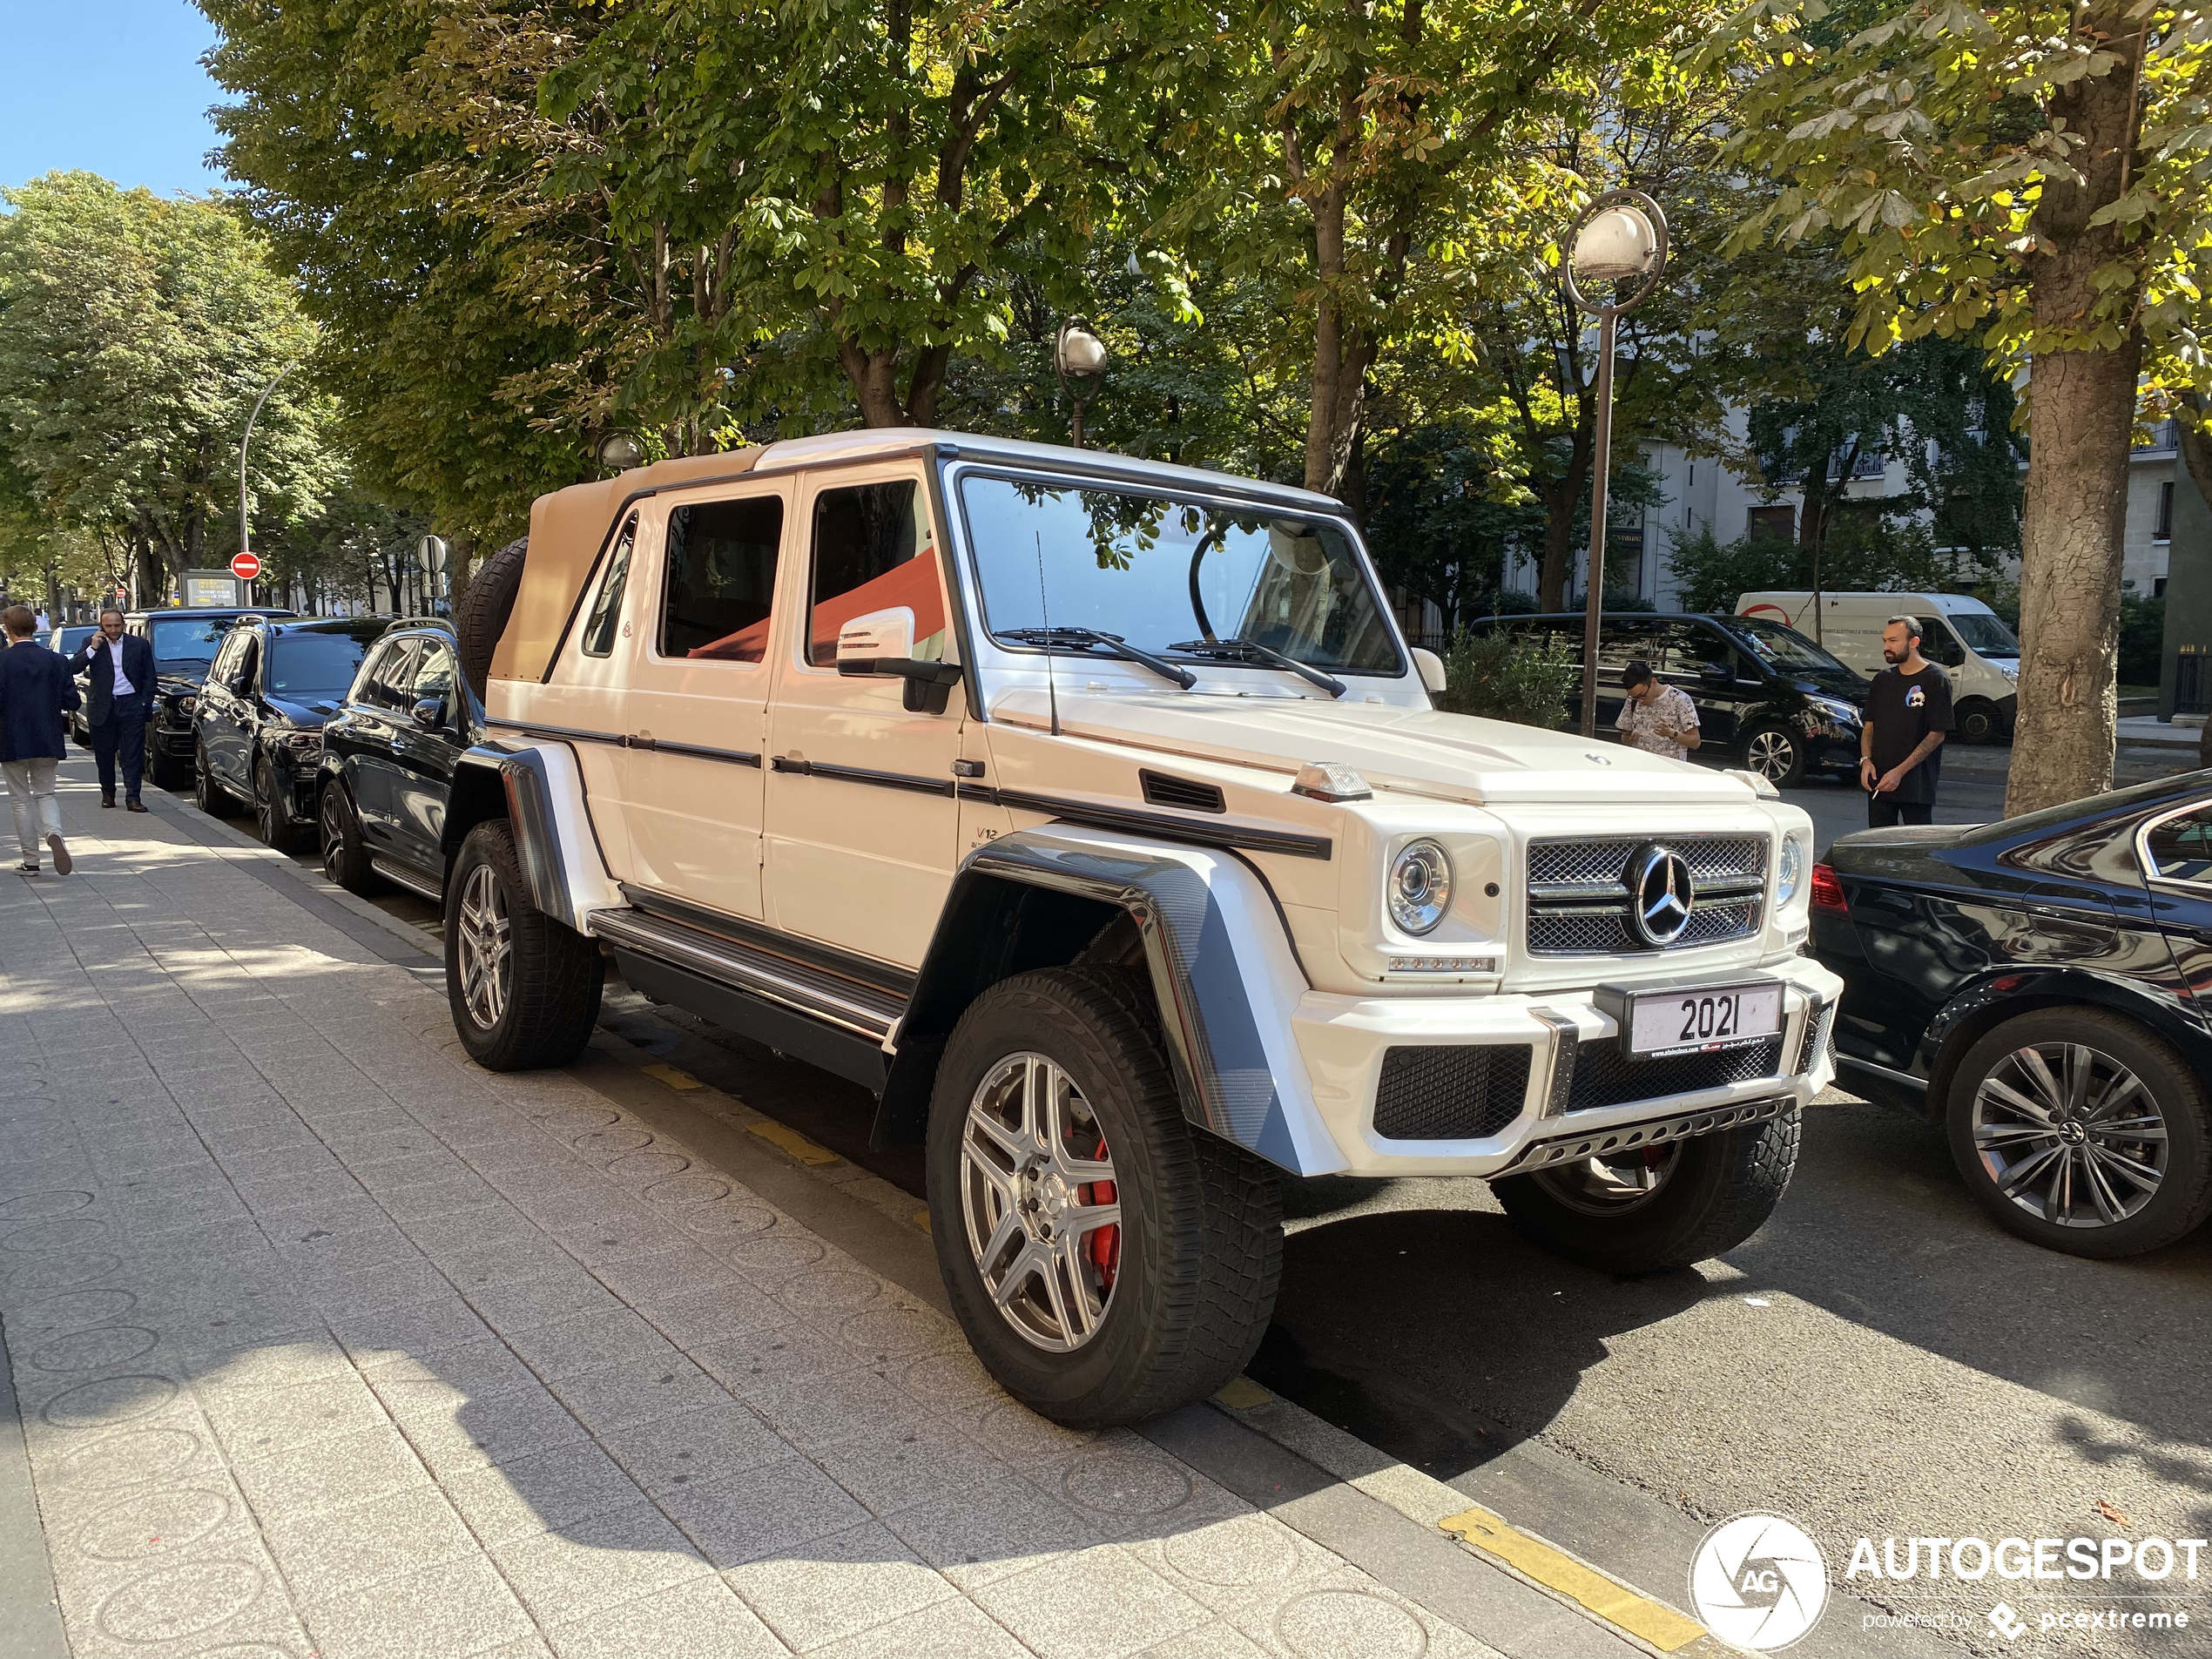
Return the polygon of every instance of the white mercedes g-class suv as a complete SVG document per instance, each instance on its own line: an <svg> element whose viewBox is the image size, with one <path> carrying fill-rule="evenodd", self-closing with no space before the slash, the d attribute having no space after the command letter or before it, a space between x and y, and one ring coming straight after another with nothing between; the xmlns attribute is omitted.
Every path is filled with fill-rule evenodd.
<svg viewBox="0 0 2212 1659"><path fill-rule="evenodd" d="M1438 659L1406 645L1342 505L1304 490L1105 454L919 430L856 433L662 462L537 501L529 536L489 560L463 602L462 658L482 685L490 737L457 770L444 820L450 1004L468 1050L494 1069L563 1063L590 1035L608 956L630 985L875 1090L877 1144L925 1143L933 1231L947 1290L978 1355L1012 1393L1073 1426L1136 1420L1207 1394L1241 1369L1267 1325L1282 1258L1278 1174L1486 1177L1517 1224L1565 1257L1630 1274L1674 1268L1737 1244L1770 1214L1793 1169L1802 1108L1827 1081L1838 980L1805 955L1811 825L1763 782L1573 736L1437 711Z"/></svg>

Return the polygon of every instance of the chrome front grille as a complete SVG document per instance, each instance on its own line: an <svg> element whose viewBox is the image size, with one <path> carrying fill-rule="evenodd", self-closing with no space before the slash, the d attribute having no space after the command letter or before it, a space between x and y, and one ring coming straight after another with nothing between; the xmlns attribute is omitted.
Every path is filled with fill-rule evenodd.
<svg viewBox="0 0 2212 1659"><path fill-rule="evenodd" d="M1628 867L1635 851L1656 840L1682 855L1689 867L1694 889L1689 925L1666 949L1689 948L1750 937L1762 927L1769 840L1757 834L1689 834L1685 835L1540 839L1530 842L1527 857L1527 934L1530 954L1540 955L1610 954L1646 948L1632 932L1629 918Z"/></svg>

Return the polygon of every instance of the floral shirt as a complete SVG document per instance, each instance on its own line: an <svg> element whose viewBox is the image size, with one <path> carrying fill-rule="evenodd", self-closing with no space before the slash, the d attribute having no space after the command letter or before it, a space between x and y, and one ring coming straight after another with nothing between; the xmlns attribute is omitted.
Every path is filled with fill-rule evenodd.
<svg viewBox="0 0 2212 1659"><path fill-rule="evenodd" d="M1692 699L1678 687L1665 687L1648 705L1631 696L1625 698L1615 724L1630 746L1676 759L1686 759L1689 752L1684 745L1671 735L1699 730L1699 717Z"/></svg>

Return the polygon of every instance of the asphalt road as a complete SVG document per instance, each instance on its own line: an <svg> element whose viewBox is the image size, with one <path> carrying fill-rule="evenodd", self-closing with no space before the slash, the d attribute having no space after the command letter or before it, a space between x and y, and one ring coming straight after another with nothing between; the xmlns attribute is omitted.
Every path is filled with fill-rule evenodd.
<svg viewBox="0 0 2212 1659"><path fill-rule="evenodd" d="M1519 1477L1542 1531L1674 1600L1687 1547L1710 1522L1752 1508L1780 1512L1811 1529L1839 1575L1855 1539L2212 1535L2212 1227L2154 1257L2093 1263L2032 1248L1993 1227L1966 1200L1938 1130L1832 1091L1809 1116L1796 1181L1770 1224L1728 1257L1656 1279L1621 1280L1559 1262L1521 1240L1481 1181L1307 1182L1290 1193L1289 1245L1276 1319L1251 1372L1270 1388L1487 1502ZM1866 1606L1958 1617L1947 1640L1983 1654L2212 1654L2212 1554L2197 1583L2171 1582L2196 1627L2182 1633L2055 1632L2007 1645L1986 1618L2000 1594L2024 1615L2103 1608L2071 1584L1853 1582ZM617 999L606 1022L637 1042L669 1020L718 1042L745 1101L917 1193L919 1159L866 1151L867 1097L859 1089L682 1016ZM1939 821L1979 821L2000 815L2005 751L1987 749L1947 767ZM1819 783L1788 794L1814 815L1821 846L1864 823L1862 798L1850 787ZM1865 1605L1841 1602L1807 1652L1882 1652L1878 1635L1857 1635ZM2185 755L2123 757L2123 779L2186 769ZM1527 1467L1561 1469L1561 1458L1588 1478L1530 1489ZM431 906L398 894L381 901L395 914L435 927Z"/></svg>

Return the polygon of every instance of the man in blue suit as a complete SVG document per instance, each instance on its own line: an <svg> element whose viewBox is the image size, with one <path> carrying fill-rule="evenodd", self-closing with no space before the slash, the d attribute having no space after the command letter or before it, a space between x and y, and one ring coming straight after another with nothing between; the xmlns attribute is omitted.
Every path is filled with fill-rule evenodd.
<svg viewBox="0 0 2212 1659"><path fill-rule="evenodd" d="M78 707L79 698L71 675L61 657L32 639L37 620L29 608L17 604L0 612L0 631L5 631L7 649L0 653L0 759L22 853L19 873L30 877L38 874L41 832L57 873L69 875L74 865L63 836L55 786L57 768L66 750L63 713Z"/></svg>
<svg viewBox="0 0 2212 1659"><path fill-rule="evenodd" d="M131 812L146 812L139 798L145 759L145 732L156 697L156 672L151 645L143 637L125 634L122 611L112 607L101 611L100 628L67 662L71 676L90 668L90 693L86 707L104 808L116 806L117 760L121 762L125 804Z"/></svg>

